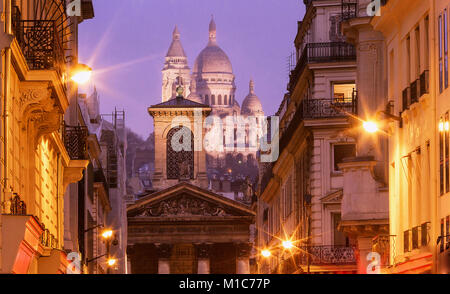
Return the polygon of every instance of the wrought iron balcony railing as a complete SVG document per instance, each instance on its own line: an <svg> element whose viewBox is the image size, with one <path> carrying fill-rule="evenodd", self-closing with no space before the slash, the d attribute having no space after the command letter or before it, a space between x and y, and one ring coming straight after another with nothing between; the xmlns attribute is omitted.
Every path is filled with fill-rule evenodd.
<svg viewBox="0 0 450 294"><path fill-rule="evenodd" d="M312 43L306 44L301 56L297 63L296 67L294 69L290 74L289 86L288 87L291 93L292 93L297 83L307 64L314 63L339 62L348 61L356 61L356 51L355 47L351 44L343 42L327 42L325 43Z"/></svg>
<svg viewBox="0 0 450 294"><path fill-rule="evenodd" d="M356 0L342 0L341 3L341 18L344 22L345 21L352 18L356 18L357 16L357 4Z"/></svg>
<svg viewBox="0 0 450 294"><path fill-rule="evenodd" d="M410 105L415 103L419 101L419 98L428 93L429 93L429 70L425 70L420 76L420 77L411 83L409 87L405 88L402 93L402 111L409 109Z"/></svg>
<svg viewBox="0 0 450 294"><path fill-rule="evenodd" d="M29 69L34 70L42 70L55 69L62 75L65 62L63 45L62 40L62 35L58 29L56 20L22 20L20 11L18 7L13 7L13 31L16 38L27 62Z"/></svg>
<svg viewBox="0 0 450 294"><path fill-rule="evenodd" d="M65 147L69 155L72 160L83 160L87 159L87 148L86 143L88 135L88 131L87 127L81 126L69 126L65 125L64 129L64 133L63 135Z"/></svg>
<svg viewBox="0 0 450 294"><path fill-rule="evenodd" d="M372 239L372 250L373 252L377 252L380 256L380 265L383 266L388 266L390 263L390 240L391 236L389 235L378 235Z"/></svg>
<svg viewBox="0 0 450 294"><path fill-rule="evenodd" d="M26 203L22 200L21 199L19 195L15 193L13 198L11 200L9 210L9 214L14 215L25 215L27 214L26 207Z"/></svg>
<svg viewBox="0 0 450 294"><path fill-rule="evenodd" d="M304 265L308 264L313 265L337 265L356 264L356 257L355 252L353 247L339 246L329 245L331 246L310 246L301 248L301 252L298 256L300 264Z"/></svg>
<svg viewBox="0 0 450 294"><path fill-rule="evenodd" d="M303 107L304 119L317 119L326 118L345 117L351 114L357 114L357 101L356 96L355 98L335 99L337 98L325 99L312 99L304 100Z"/></svg>
<svg viewBox="0 0 450 294"><path fill-rule="evenodd" d="M45 229L40 237L40 240L41 244L45 247L53 248L57 248L58 246L58 241L56 237L52 234L50 232L47 228L46 230L45 227L42 223L41 226Z"/></svg>

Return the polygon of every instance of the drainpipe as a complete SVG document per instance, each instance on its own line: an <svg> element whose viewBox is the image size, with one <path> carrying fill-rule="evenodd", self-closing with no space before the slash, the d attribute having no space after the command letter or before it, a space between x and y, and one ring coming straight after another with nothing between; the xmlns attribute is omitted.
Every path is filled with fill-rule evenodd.
<svg viewBox="0 0 450 294"><path fill-rule="evenodd" d="M1 199L1 203L7 202L8 182L7 174L8 170L8 121L9 117L8 110L8 100L10 97L10 80L11 58L11 49L9 46L4 49L5 51L4 83L3 94L3 111L2 115L4 120L3 121L4 144L3 145L4 162L3 177L3 198ZM5 3L6 7L5 24L5 33L9 35L13 34L12 33L11 22L11 0L6 0Z"/></svg>

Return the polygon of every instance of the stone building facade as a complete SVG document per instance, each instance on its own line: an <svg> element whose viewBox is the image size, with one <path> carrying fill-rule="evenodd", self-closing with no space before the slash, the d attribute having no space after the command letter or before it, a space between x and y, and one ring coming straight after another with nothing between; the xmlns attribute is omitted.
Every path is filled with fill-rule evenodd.
<svg viewBox="0 0 450 294"><path fill-rule="evenodd" d="M85 143L80 136L67 137L67 128L64 122L64 114L74 102L78 94L76 87L69 79L71 69L77 65L77 30L79 22L93 17L92 1L84 1L82 16L75 18L66 16L64 1L14 1L9 0L0 2L0 10L4 12L0 34L2 55L1 62L1 94L1 172L0 258L0 273L65 273L69 265L64 249L64 194L69 184L80 180L89 161L76 155L79 147L84 149ZM78 138L80 144L75 143Z"/></svg>
<svg viewBox="0 0 450 294"><path fill-rule="evenodd" d="M383 167L386 162L383 158L384 154L369 154L378 157L367 157L366 139L358 136L361 131L361 123L355 117L364 115L369 94L361 81L370 70L366 67L357 68L357 61L363 48L346 42L347 38L341 31L341 24L345 17L342 1L305 1L306 9L305 17L298 24L298 31L295 40L296 62L290 74L288 90L276 114L280 117L280 157L274 164L265 165L261 173L257 211L258 240L257 245L260 250L268 249L273 252L269 258L259 255L259 268L261 273L362 273L366 271L366 251L367 239L388 231L388 199L387 184ZM284 250L281 241L292 241L295 249ZM355 183L369 183L365 195ZM377 178L372 177L375 163L374 158L378 161ZM366 198L363 202L355 199L356 195ZM365 226L370 227L371 232L364 232Z"/></svg>
<svg viewBox="0 0 450 294"><path fill-rule="evenodd" d="M202 129L204 119L212 111L210 106L179 97L149 107L149 113L154 118L155 141L155 171L152 179L154 191L142 196L127 207L128 221L128 251L131 273L158 273L162 274L175 273L181 274L194 273L206 274L211 273L250 273L250 253L252 246L250 242L250 227L254 220L254 213L248 206L218 194L208 189L205 149L202 147L204 135ZM184 147L178 151L177 142L181 142Z"/></svg>

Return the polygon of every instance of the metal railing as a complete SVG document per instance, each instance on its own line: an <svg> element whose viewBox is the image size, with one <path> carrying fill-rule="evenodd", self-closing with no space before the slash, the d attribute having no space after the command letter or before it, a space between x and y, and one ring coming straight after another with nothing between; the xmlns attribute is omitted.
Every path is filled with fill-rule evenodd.
<svg viewBox="0 0 450 294"><path fill-rule="evenodd" d="M65 63L64 52L62 41L62 37L58 31L56 20L22 20L20 9L14 5L13 10L13 18L12 22L13 28L13 32L21 48L30 70L42 70L55 69L62 75Z"/></svg>
<svg viewBox="0 0 450 294"><path fill-rule="evenodd" d="M298 256L299 260L299 263L303 265L307 264L314 265L335 265L356 264L356 257L355 252L353 247L341 246L327 245L329 246L310 246L301 248L301 252Z"/></svg>
<svg viewBox="0 0 450 294"><path fill-rule="evenodd" d="M352 18L356 18L357 16L357 2L354 0L342 0L341 3L341 18L344 22L345 21Z"/></svg>
<svg viewBox="0 0 450 294"><path fill-rule="evenodd" d="M86 142L88 135L88 131L87 127L83 126L69 126L65 125L64 130L63 139L64 137L64 144L67 151L69 155L72 160L83 160L87 159L87 149Z"/></svg>
<svg viewBox="0 0 450 294"><path fill-rule="evenodd" d="M380 256L380 265L383 266L388 266L390 263L390 240L391 236L389 235L382 234L375 236L372 240L372 250L373 252L377 252Z"/></svg>
<svg viewBox="0 0 450 294"><path fill-rule="evenodd" d="M58 241L56 237L52 234L50 232L47 228L46 230L45 227L42 223L41 226L45 229L40 237L40 241L43 247L56 248L58 247Z"/></svg>
<svg viewBox="0 0 450 294"><path fill-rule="evenodd" d="M356 51L355 47L351 44L344 42L326 42L324 43L310 43L306 44L301 56L296 65L295 69L291 72L290 77L289 85L288 87L291 93L295 87L299 79L307 64L312 63L337 62L350 61L356 61Z"/></svg>
<svg viewBox="0 0 450 294"><path fill-rule="evenodd" d="M304 100L303 105L303 114L305 119L333 118L336 117L345 117L351 114L357 114L357 100L355 96L354 98L338 99L334 98L322 99L312 99Z"/></svg>
<svg viewBox="0 0 450 294"><path fill-rule="evenodd" d="M10 214L13 215L25 215L27 214L26 209L26 203L22 200L18 194L14 193L14 197L11 199L10 210Z"/></svg>

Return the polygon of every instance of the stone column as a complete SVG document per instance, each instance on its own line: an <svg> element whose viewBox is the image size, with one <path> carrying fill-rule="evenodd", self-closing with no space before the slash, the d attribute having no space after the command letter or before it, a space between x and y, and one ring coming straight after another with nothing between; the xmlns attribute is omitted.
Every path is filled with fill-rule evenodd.
<svg viewBox="0 0 450 294"><path fill-rule="evenodd" d="M249 260L250 252L252 247L250 243L238 243L240 244L236 244L237 255L237 259L236 266L237 267L236 272L238 274L250 274L250 267Z"/></svg>
<svg viewBox="0 0 450 294"><path fill-rule="evenodd" d="M197 253L197 258L198 266L197 273L200 274L210 274L210 244L200 243L202 244L195 244L196 249Z"/></svg>
<svg viewBox="0 0 450 294"><path fill-rule="evenodd" d="M156 244L155 245L157 249L158 263L158 274L170 274L170 260L172 245L170 244L158 244L160 243Z"/></svg>

